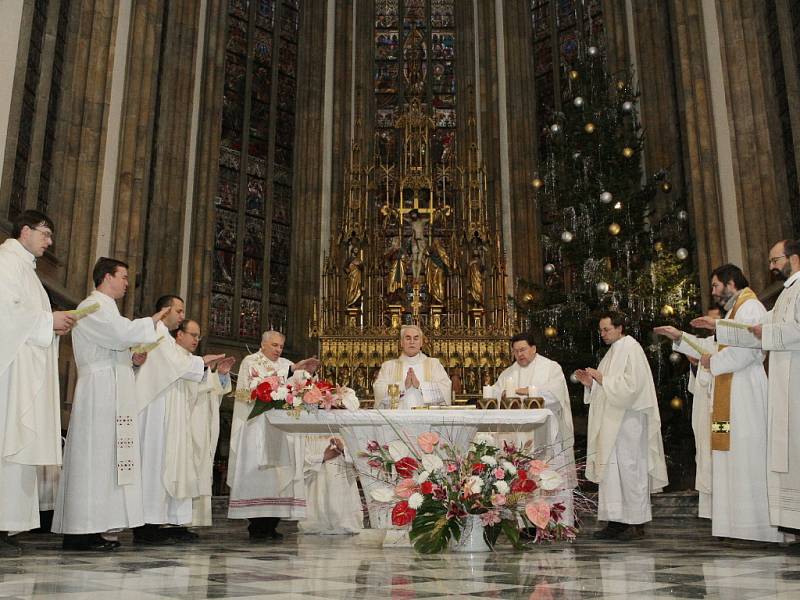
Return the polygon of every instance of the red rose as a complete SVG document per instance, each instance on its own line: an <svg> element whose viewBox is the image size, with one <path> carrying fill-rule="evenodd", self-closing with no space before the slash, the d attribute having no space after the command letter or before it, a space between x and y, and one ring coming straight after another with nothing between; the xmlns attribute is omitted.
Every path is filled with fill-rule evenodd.
<svg viewBox="0 0 800 600"><path fill-rule="evenodd" d="M474 463L472 467L472 473L476 475L481 473L486 469L486 465L483 463Z"/></svg>
<svg viewBox="0 0 800 600"><path fill-rule="evenodd" d="M429 481L424 481L420 486L420 491L424 494L432 494L434 490L434 485L433 483Z"/></svg>
<svg viewBox="0 0 800 600"><path fill-rule="evenodd" d="M533 480L527 479L517 479L512 483L511 488L511 493L530 493L536 490L537 486Z"/></svg>
<svg viewBox="0 0 800 600"><path fill-rule="evenodd" d="M267 403L272 402L271 394L273 390L269 382L265 380L258 385L251 393L251 399Z"/></svg>
<svg viewBox="0 0 800 600"><path fill-rule="evenodd" d="M407 501L403 500L394 506L392 510L392 521L393 525L400 527L410 524L415 517L416 513L415 509L410 508Z"/></svg>
<svg viewBox="0 0 800 600"><path fill-rule="evenodd" d="M419 467L419 463L412 457L404 457L395 463L395 469L398 475L403 478L411 478Z"/></svg>

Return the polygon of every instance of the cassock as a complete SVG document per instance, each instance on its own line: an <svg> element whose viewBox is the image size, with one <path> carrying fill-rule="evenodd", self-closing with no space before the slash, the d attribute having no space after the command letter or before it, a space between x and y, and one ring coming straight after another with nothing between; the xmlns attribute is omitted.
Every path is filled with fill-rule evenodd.
<svg viewBox="0 0 800 600"><path fill-rule="evenodd" d="M216 372L210 372L204 381L197 385L196 400L192 406L190 415L195 467L197 471L199 484L198 496L193 499L193 507L192 526L212 526L212 491L214 459L216 452L220 429L219 412L223 397L231 391L231 383L229 375L221 375Z"/></svg>
<svg viewBox="0 0 800 600"><path fill-rule="evenodd" d="M49 299L35 271L35 257L15 239L7 239L0 247L0 362L0 531L24 531L39 527L39 512L37 482L37 465L61 465L62 456L61 447L60 404L58 378L58 337L53 330L53 319Z"/></svg>
<svg viewBox="0 0 800 600"><path fill-rule="evenodd" d="M157 336L151 317L130 320L120 315L116 301L96 289L80 304L79 309L98 302L99 310L81 319L72 330L73 348L78 374L64 457L64 466L58 491L52 531L56 533L75 534L99 533L113 529L136 527L143 524L139 443L136 422L136 399L131 347L156 342Z"/></svg>
<svg viewBox="0 0 800 600"><path fill-rule="evenodd" d="M594 381L591 388L585 390L584 401L590 404L588 423L586 478L599 484L598 505L598 520L636 525L651 521L650 493L660 491L668 482L660 428L660 418L656 394L651 371L644 352L638 342L629 335L625 335L612 344L597 368L603 375L603 384Z"/></svg>
<svg viewBox="0 0 800 600"><path fill-rule="evenodd" d="M761 348L769 351L768 414L769 435L768 464L768 491L770 507L770 520L773 525L800 529L800 437L797 433L800 427L800 273L794 273L787 281L772 310L761 318L762 329ZM717 339L722 343L741 346L743 337L737 329L717 326ZM748 346L759 346L758 340L753 340Z"/></svg>
<svg viewBox="0 0 800 600"><path fill-rule="evenodd" d="M559 364L537 353L532 361L525 368L515 362L501 373L492 388L493 397L499 400L506 389L528 387L528 397L540 397L544 399L544 408L551 409L558 421L558 435L548 450L552 457L549 461L550 466L564 477L564 490L550 500L563 503L566 509L564 516L566 524L574 524L573 503L573 490L577 484L573 446L574 435L570 399L565 377ZM504 441L514 443L519 449L527 442L534 443L534 433L520 433L500 437Z"/></svg>
<svg viewBox="0 0 800 600"><path fill-rule="evenodd" d="M363 527L363 513L357 483L357 474L352 459L347 452L323 463L324 452L330 444L331 435L306 435L305 440L305 452L304 471L307 502L306 517L298 523L299 530L304 533L313 534L343 534L358 533Z"/></svg>
<svg viewBox="0 0 800 600"><path fill-rule="evenodd" d="M199 476L195 465L190 416L191 407L197 396L197 385L205 375L203 359L190 353L178 345L165 326L159 322L157 326L157 334L161 341L148 355L147 361L136 372L136 389L140 439L143 509L144 523L184 525L192 522L192 498L199 495Z"/></svg>
<svg viewBox="0 0 800 600"><path fill-rule="evenodd" d="M691 370L688 385L688 391L693 395L691 419L695 442L696 475L695 480L695 488L698 492L698 517L711 519L712 509L712 455L710 434L711 430L713 397L713 376L703 366L698 364L696 373Z"/></svg>
<svg viewBox="0 0 800 600"><path fill-rule="evenodd" d="M712 409L718 414L720 402L730 402L729 423L729 450L712 449L712 490L711 505L712 535L717 536L769 542L783 541L783 535L770 523L767 490L767 380L763 365L764 355L760 350L729 346L718 349L719 338L699 338L685 333L680 342L674 345L676 351L699 359L699 353L689 345L690 341L712 355L710 363ZM754 295L736 306L742 290L726 308L728 317L741 324L756 324L763 320L766 310ZM720 386L720 377L731 373L728 399L720 400L720 393L726 393ZM711 441L714 423L706 434Z"/></svg>
<svg viewBox="0 0 800 600"><path fill-rule="evenodd" d="M273 517L294 520L305 518L306 504L304 485L304 437L288 435L269 424L264 414L254 419L247 419L254 403L250 398L251 389L259 379L273 375L287 380L292 363L283 357L273 362L260 352L244 357L239 370L232 423L227 483L231 489L230 493L228 518L235 519ZM301 371L292 377L301 377Z"/></svg>
<svg viewBox="0 0 800 600"><path fill-rule="evenodd" d="M417 406L436 405L451 405L451 380L438 359L427 356L421 352L413 357L402 355L397 359L393 359L383 363L373 386L375 398L375 408L390 408L390 400L387 392L389 384L398 384L401 393L400 408L407 409ZM409 369L413 369L416 376L420 383L420 388L405 389L405 380Z"/></svg>

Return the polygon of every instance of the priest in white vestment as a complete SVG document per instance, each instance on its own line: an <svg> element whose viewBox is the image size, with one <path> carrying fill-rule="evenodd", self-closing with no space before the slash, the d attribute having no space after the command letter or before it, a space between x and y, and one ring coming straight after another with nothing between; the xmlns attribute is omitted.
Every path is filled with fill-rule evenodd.
<svg viewBox="0 0 800 600"><path fill-rule="evenodd" d="M232 389L229 372L235 361L235 357L227 357L216 363L216 369L208 370L205 378L199 384L183 381L182 385L187 388L190 401L190 424L194 465L198 478L198 494L192 500L192 527L212 526L212 492L214 460L219 436L219 411L222 400ZM195 352L201 338L201 331L198 322L187 319L178 328L175 333L176 346L183 352L190 355Z"/></svg>
<svg viewBox="0 0 800 600"><path fill-rule="evenodd" d="M320 364L316 358L309 358L294 364L281 356L286 337L275 331L267 331L262 335L261 350L242 359L238 375L231 432L227 482L230 488L228 519L249 519L248 529L251 539L279 539L283 537L276 529L280 519L297 520L304 518L306 513L304 474L305 449L303 436L288 435L269 424L264 414L251 420L247 419L254 403L250 393L262 379L274 375L286 381L294 377L307 378L305 371L314 372Z"/></svg>
<svg viewBox="0 0 800 600"><path fill-rule="evenodd" d="M400 342L401 354L398 358L384 362L373 385L375 400L375 408L391 408L391 400L388 392L389 386L393 384L398 386L400 394L398 409L408 409L418 406L451 405L451 381L446 371L438 359L427 356L420 351L426 340L422 331L417 325L404 325L400 331Z"/></svg>
<svg viewBox="0 0 800 600"><path fill-rule="evenodd" d="M785 279L784 286L772 310L761 317L757 324L750 326L751 336L743 335L741 330L715 322L698 322L698 326L716 327L716 335L720 343L748 347L759 347L769 352L769 378L768 385L769 427L767 460L770 521L774 525L793 530L800 530L800 434L800 374L800 282L800 245L798 241L784 240L774 245L770 251L769 265L773 273Z"/></svg>
<svg viewBox="0 0 800 600"><path fill-rule="evenodd" d="M103 539L100 534L108 530L135 527L143 524L139 443L136 422L136 405L132 347L156 342L157 336L156 325L170 309L165 309L150 317L130 320L120 315L116 301L124 296L128 285L127 264L114 259L101 257L94 266L93 277L96 288L77 308L82 309L97 306L97 310L81 319L72 332L73 347L78 374L65 450L63 470L57 496L52 532L65 534L64 549L109 551L115 545Z"/></svg>
<svg viewBox="0 0 800 600"><path fill-rule="evenodd" d="M305 435L305 458L304 469L307 505L305 518L299 521L298 528L304 534L354 534L360 532L363 527L363 511L357 483L357 474L352 457L347 454L342 440L328 435Z"/></svg>
<svg viewBox="0 0 800 600"><path fill-rule="evenodd" d="M148 360L136 372L136 388L140 443L144 525L134 529L134 543L159 544L174 541L189 542L196 540L197 536L183 527L159 530L159 525L189 525L192 520L192 499L199 495L199 477L195 464L190 415L191 407L197 396L197 386L205 377L207 365L215 363L225 355L194 356L177 345L171 333L181 325L185 316L184 301L175 295L166 295L157 300L156 311L169 308L169 312L157 326L159 344L149 352Z"/></svg>
<svg viewBox="0 0 800 600"><path fill-rule="evenodd" d="M650 494L661 490L668 482L661 435L659 410L652 374L644 352L637 341L625 333L624 318L618 313L603 314L599 320L599 329L602 340L610 347L597 368L578 369L574 374L584 386L584 401L590 404L587 439L586 478L599 484L598 503L598 521L607 521L607 526L594 534L597 539L634 540L644 536L643 524L652 520Z"/></svg>
<svg viewBox="0 0 800 600"><path fill-rule="evenodd" d="M546 449L546 457L551 467L560 473L564 479L564 489L556 495L549 499L553 504L559 502L565 506L564 522L569 525L574 525L573 491L577 484L573 446L574 436L569 392L563 371L558 363L545 357L538 353L536 340L533 332L525 332L514 335L510 341L515 362L501 373L491 389L492 397L500 400L506 397L541 397L544 401L544 407L551 410L558 421L558 434L550 447ZM534 433L517 433L501 436L501 441L512 443L518 448L522 448L527 442L530 447L534 447Z"/></svg>
<svg viewBox="0 0 800 600"><path fill-rule="evenodd" d="M768 428L767 379L763 364L765 355L760 350L727 346L718 338L699 338L668 326L655 330L673 339L675 351L700 359L700 367L705 368L713 380L699 382L711 386L712 410L710 428L707 435L712 448L712 501L711 505L712 535L767 542L783 542L783 534L770 523L767 489L767 432ZM727 320L746 326L761 323L766 311L738 267L727 264L714 269L711 279L712 298L723 308ZM693 320L692 324L715 322L710 316Z"/></svg>
<svg viewBox="0 0 800 600"><path fill-rule="evenodd" d="M12 236L0 245L0 379L0 556L19 554L19 549L13 541L9 542L8 533L30 530L39 527L39 511L37 481L37 469L49 465L60 465L62 460L58 363L59 336L69 331L75 323L75 318L67 312L52 312L48 297L36 273L36 261L53 242L53 222L45 215L37 211L25 211L13 223Z"/></svg>

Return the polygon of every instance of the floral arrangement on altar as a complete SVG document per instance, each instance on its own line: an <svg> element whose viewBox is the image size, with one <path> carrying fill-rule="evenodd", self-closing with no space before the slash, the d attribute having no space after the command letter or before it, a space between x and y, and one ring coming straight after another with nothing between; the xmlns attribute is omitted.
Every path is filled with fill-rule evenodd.
<svg viewBox="0 0 800 600"><path fill-rule="evenodd" d="M355 410L359 408L359 401L354 391L347 387L337 387L327 380L311 378L290 382L284 381L276 375L261 378L254 378L251 384L250 398L255 401L248 418L253 419L268 410L283 409L294 412L298 417L301 411L312 412L320 409L329 410L336 408L344 408L350 410Z"/></svg>
<svg viewBox="0 0 800 600"><path fill-rule="evenodd" d="M558 501L557 494L565 488L563 478L544 461L531 458L505 442L501 450L489 433L479 433L465 455L442 441L436 432L424 432L417 437L419 451L399 439L385 446L371 440L362 456L381 479L390 484L373 490L371 496L378 503L394 504L391 510L392 523L397 527L410 526L409 537L416 550L422 553L436 553L447 549L451 542L458 542L467 527L479 521L486 544L492 549L502 532L516 549L524 547L523 536L535 543L575 539L578 529L562 522L565 506Z"/></svg>

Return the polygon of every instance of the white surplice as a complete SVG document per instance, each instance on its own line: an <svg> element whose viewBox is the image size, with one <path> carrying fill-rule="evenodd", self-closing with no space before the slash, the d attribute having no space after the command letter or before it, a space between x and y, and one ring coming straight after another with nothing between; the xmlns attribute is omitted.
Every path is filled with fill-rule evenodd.
<svg viewBox="0 0 800 600"><path fill-rule="evenodd" d="M136 373L137 406L141 410L139 416L143 509L144 523L186 525L192 521L192 499L199 495L199 479L195 464L191 427L190 412L197 396L197 385L204 377L203 358L191 354L177 344L163 323L158 323L157 334L163 338Z"/></svg>
<svg viewBox="0 0 800 600"><path fill-rule="evenodd" d="M712 338L700 338L684 333L684 338L674 346L677 351L696 358L700 356L685 340L690 340L712 354L709 372L714 377L728 373L733 373L730 402L730 449L726 451L712 450L712 506L711 511L713 536L770 542L783 541L783 534L770 524L767 488L767 378L763 367L764 355L761 350L729 346L717 351L717 342ZM744 324L755 324L763 321L766 311L759 300L751 299L742 303L736 312L734 321ZM713 388L710 392L713 401Z"/></svg>
<svg viewBox="0 0 800 600"><path fill-rule="evenodd" d="M762 327L761 349L769 351L768 414L769 437L768 474L768 491L770 507L770 520L773 525L800 529L800 435L796 435L800 428L800 271L789 277L772 310L761 318ZM730 328L717 327L717 338L722 343L737 343L734 338L736 331Z"/></svg>
<svg viewBox="0 0 800 600"><path fill-rule="evenodd" d="M220 432L219 411L223 397L231 392L231 381L229 375L220 375L216 372L211 372L204 381L197 386L197 396L190 415L195 464L199 481L199 494L193 501L192 526L212 526L212 491L214 459Z"/></svg>
<svg viewBox="0 0 800 600"><path fill-rule="evenodd" d="M58 491L52 531L56 533L78 534L103 532L112 529L134 527L144 524L143 518L138 438L136 419L135 381L131 360L131 347L156 341L156 331L150 317L130 320L120 315L116 302L108 296L96 290L80 304L79 309L98 302L100 310L82 318L72 330L73 348L78 374L64 457L64 466Z"/></svg>
<svg viewBox="0 0 800 600"><path fill-rule="evenodd" d="M563 371L558 363L537 353L532 361L525 368L515 362L501 373L492 388L493 397L499 400L506 389L528 387L527 396L532 397L540 397L544 399L544 408L552 410L558 421L558 434L548 451L550 466L564 477L564 490L550 499L553 503L560 502L566 507L564 515L565 522L570 525L574 524L573 505L573 491L577 484L573 446L574 434L569 393ZM513 443L520 449L527 442L534 443L533 432L500 436L502 441Z"/></svg>
<svg viewBox="0 0 800 600"><path fill-rule="evenodd" d="M643 350L637 341L628 334L612 344L597 369L603 374L603 384L594 382L591 388L585 390L584 401L590 404L588 427L586 478L599 484L598 505L598 520L634 524L641 524L651 520L650 494L661 490L668 482L660 428L660 418L657 399L651 371Z"/></svg>
<svg viewBox="0 0 800 600"><path fill-rule="evenodd" d="M402 355L398 358L384 362L373 385L375 400L374 408L390 408L390 400L387 392L389 384L399 384L401 395L399 408L404 409L428 405L450 405L452 384L450 378L438 359L427 356L421 352L412 357ZM405 388L405 380L408 373L412 368L420 384L419 388Z"/></svg>
<svg viewBox="0 0 800 600"><path fill-rule="evenodd" d="M713 377L705 368L697 364L697 374L690 370L688 390L693 396L692 405L692 415L691 419L695 442L695 453L696 467L695 488L698 492L698 517L710 519L712 514L712 455L710 434L711 430L713 399Z"/></svg>
<svg viewBox="0 0 800 600"><path fill-rule="evenodd" d="M292 362L284 358L272 361L259 351L244 358L239 369L231 432L227 483L230 489L228 518L235 519L273 517L294 520L305 518L306 504L303 468L304 464L304 437L288 435L270 425L263 414L253 419L248 419L254 401L250 400L251 384L255 380L272 375L286 379Z"/></svg>
<svg viewBox="0 0 800 600"><path fill-rule="evenodd" d="M58 351L59 337L54 334L52 313L48 297L35 271L35 257L15 239L7 239L0 247L0 362L0 531L24 531L39 527L37 476L37 465L60 465L62 460L61 443L60 404L58 377Z"/></svg>
<svg viewBox="0 0 800 600"><path fill-rule="evenodd" d="M306 517L298 523L299 530L304 533L313 534L343 534L358 533L363 527L363 512L357 484L357 475L352 458L346 453L323 463L323 455L329 444L332 435L306 435L304 470L307 502Z"/></svg>

